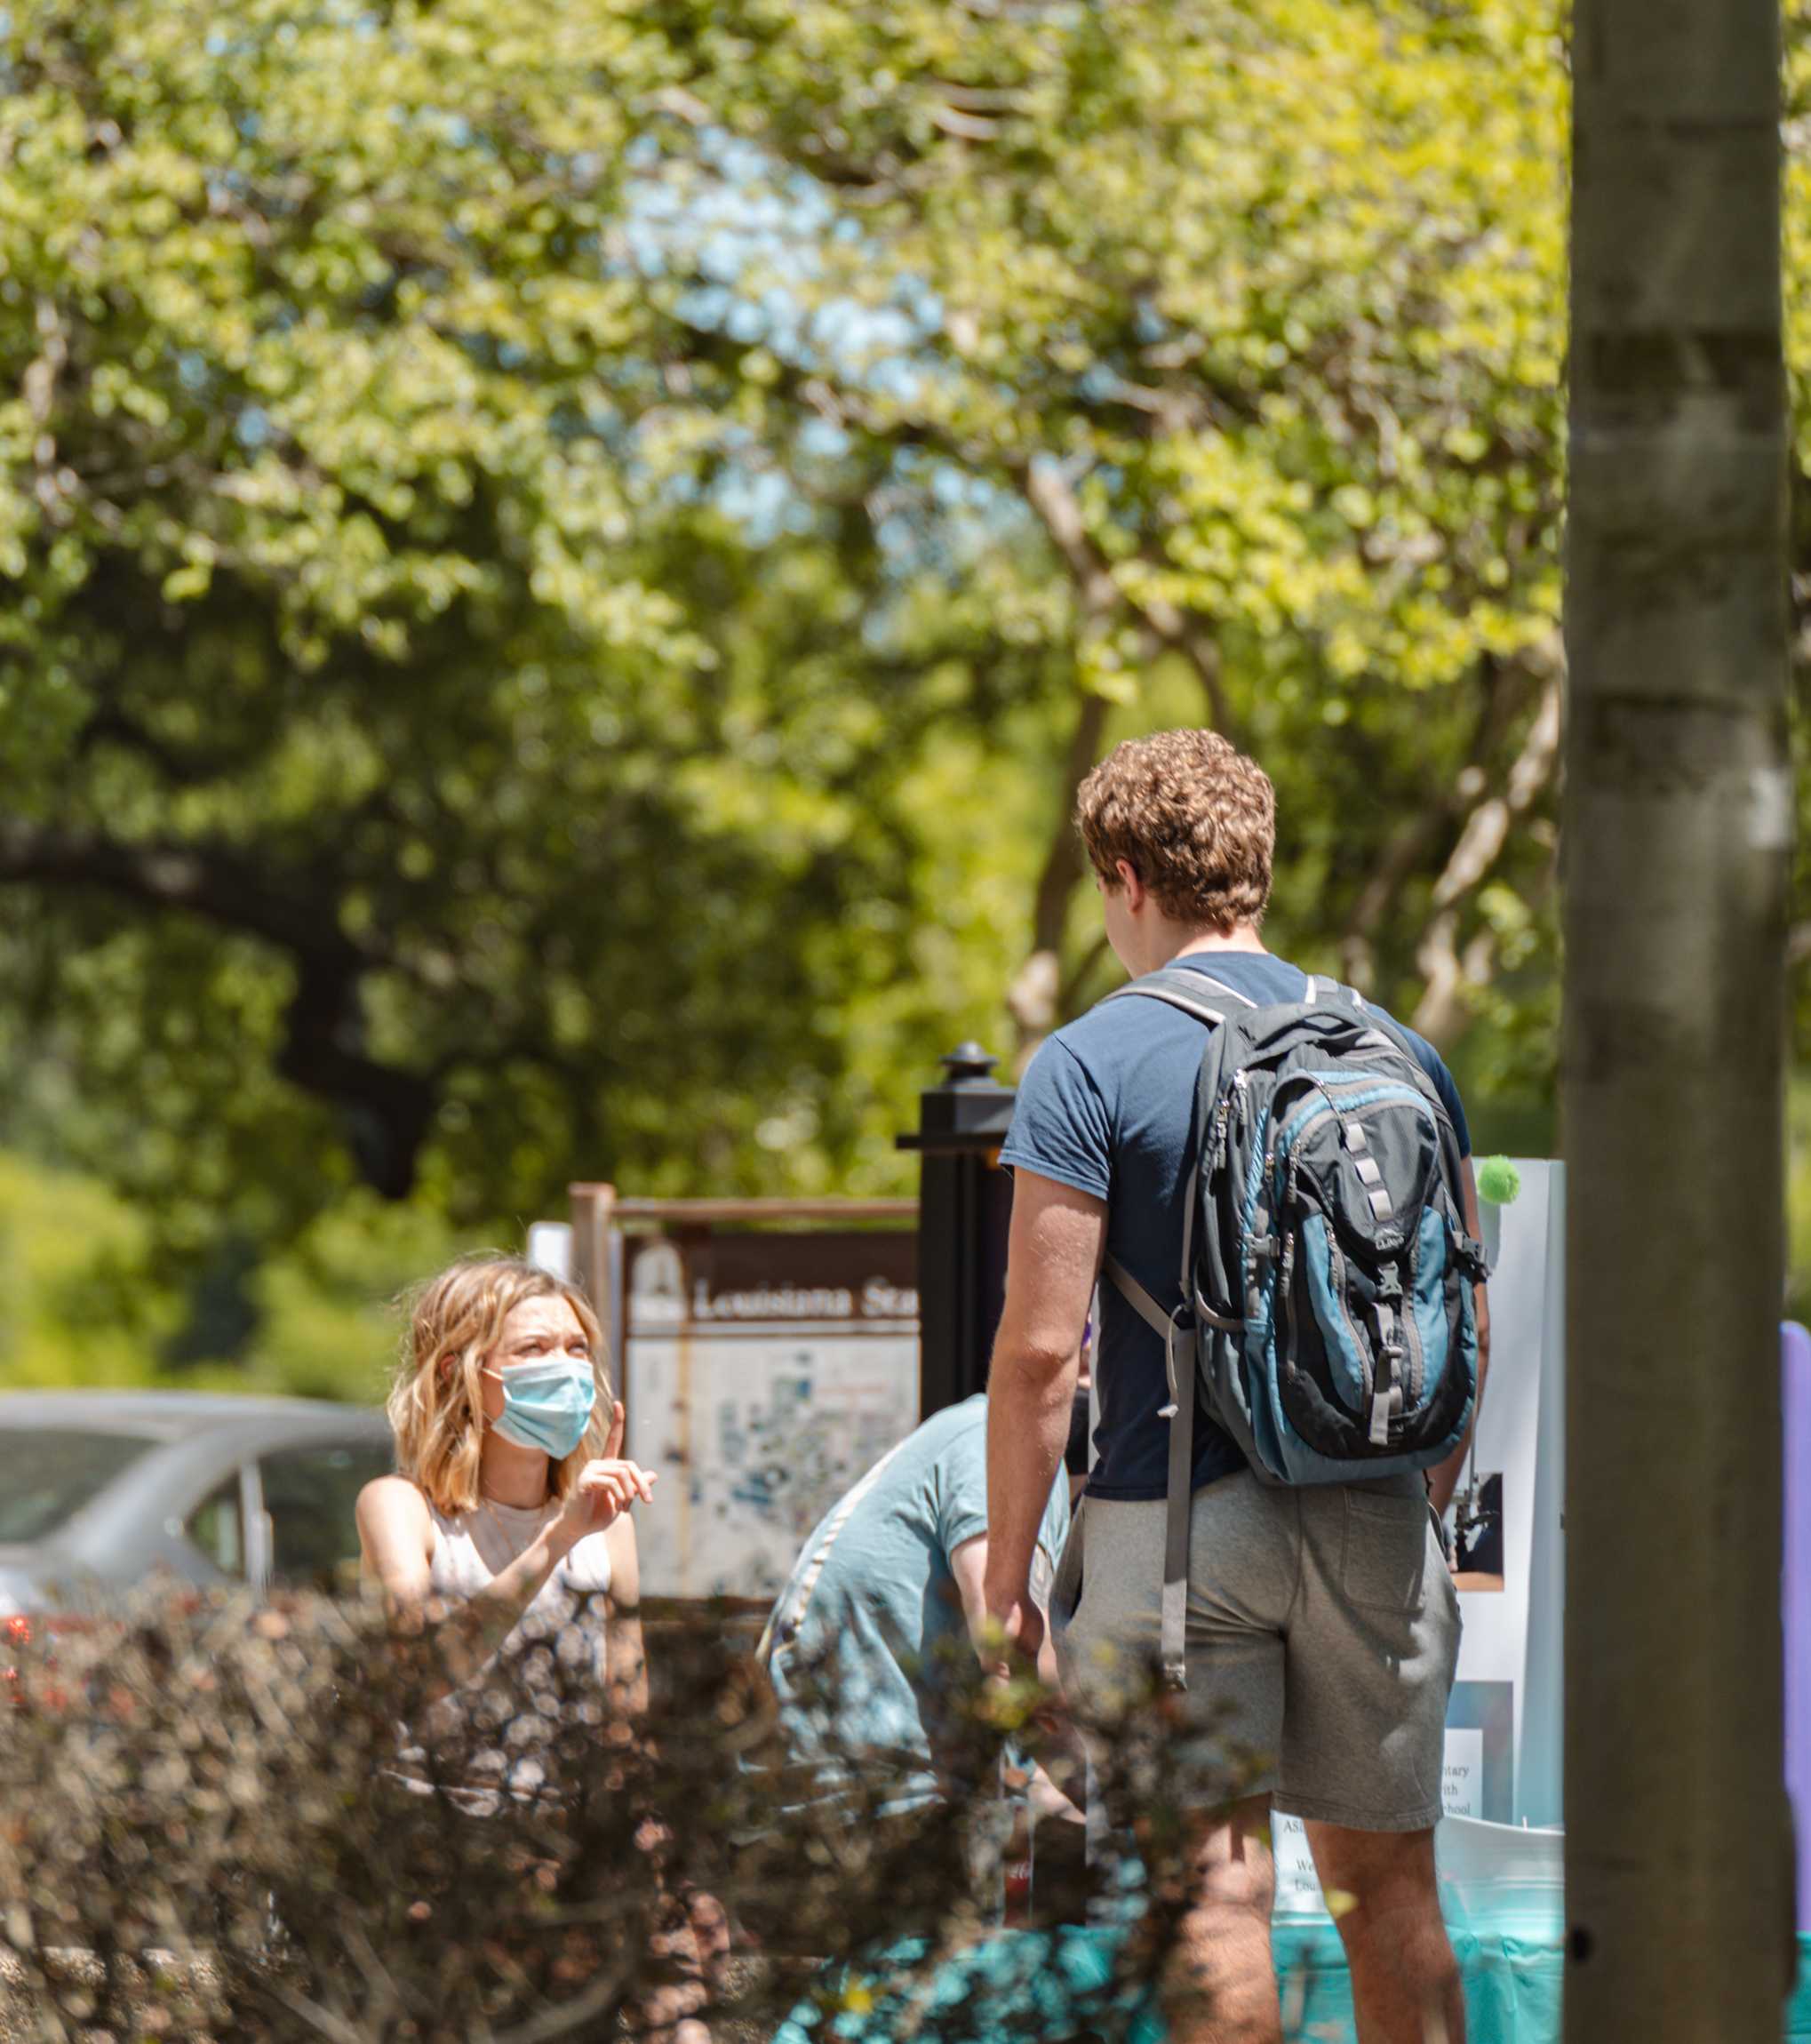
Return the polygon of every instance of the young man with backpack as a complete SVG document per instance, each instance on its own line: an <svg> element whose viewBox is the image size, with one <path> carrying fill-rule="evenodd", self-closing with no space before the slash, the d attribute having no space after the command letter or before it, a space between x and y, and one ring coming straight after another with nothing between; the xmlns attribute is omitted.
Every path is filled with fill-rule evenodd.
<svg viewBox="0 0 1811 2044"><path fill-rule="evenodd" d="M1243 1778L1202 1772L1176 1785L1187 1818L1185 1916L1164 1985L1171 2036L1183 2044L1276 2044L1282 2032L1269 1939L1273 1880L1266 1822L1272 1808L1303 1817L1323 1888L1338 1895L1360 2044L1463 2043L1464 2000L1438 1905L1432 1842L1460 1618L1436 1520L1454 1489L1484 1375L1488 1335L1468 1130L1456 1086L1432 1048L1349 991L1271 955L1258 935L1271 883L1275 802L1268 777L1216 733L1184 730L1121 745L1081 786L1076 818L1102 894L1107 938L1132 982L1041 1045L1023 1080L1002 1160L1016 1171L1007 1290L989 1385L987 1609L1021 1654L1037 1650L1043 1621L1025 1593L1037 1525L1063 1448L1083 1324L1099 1280L1097 1456L1051 1609L1064 1681L1086 1713L1110 1713L1135 1670L1161 1671L1217 1752L1251 1757Z"/></svg>

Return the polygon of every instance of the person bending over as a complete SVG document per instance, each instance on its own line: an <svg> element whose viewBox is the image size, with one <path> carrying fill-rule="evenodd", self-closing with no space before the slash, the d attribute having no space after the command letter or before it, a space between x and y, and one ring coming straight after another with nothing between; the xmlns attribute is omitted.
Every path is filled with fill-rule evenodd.
<svg viewBox="0 0 1811 2044"><path fill-rule="evenodd" d="M982 1590L988 1550L985 1441L987 1399L981 1393L933 1415L872 1467L824 1516L805 1543L773 1608L758 1651L775 1696L780 1737L797 1802L834 1823L839 1803L865 1819L869 1838L909 1846L929 1894L947 1883L972 1883L985 1856L964 1817L977 1815L985 1832L1000 1809L1000 1782L975 1779L976 1740L965 1727L964 1699L976 1692L975 1649L988 1625ZM1032 1532L1033 1595L1045 1597L1070 1521L1070 1482L1060 1471L1045 1489ZM1080 1823L1077 1811L1041 1771L1033 1777L1032 1804L1039 1815ZM1087 1407L1083 1394L1067 1453L1078 1474L1085 1472Z"/></svg>

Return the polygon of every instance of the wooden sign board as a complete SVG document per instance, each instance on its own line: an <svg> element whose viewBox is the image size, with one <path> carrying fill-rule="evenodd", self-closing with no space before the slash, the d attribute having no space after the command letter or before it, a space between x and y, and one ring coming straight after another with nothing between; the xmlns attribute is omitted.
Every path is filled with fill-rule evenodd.
<svg viewBox="0 0 1811 2044"><path fill-rule="evenodd" d="M806 1210L819 1226L780 1227L700 1218L696 1203L618 1205L596 1254L608 1280L607 1315L628 1416L628 1453L660 1474L653 1504L636 1511L642 1588L651 1597L769 1597L779 1588L812 1527L845 1489L919 1421L919 1324L916 1229L825 1226L837 1212L827 1202ZM762 1218L783 1222L787 1213L773 1207ZM885 1218L909 1218L909 1204Z"/></svg>

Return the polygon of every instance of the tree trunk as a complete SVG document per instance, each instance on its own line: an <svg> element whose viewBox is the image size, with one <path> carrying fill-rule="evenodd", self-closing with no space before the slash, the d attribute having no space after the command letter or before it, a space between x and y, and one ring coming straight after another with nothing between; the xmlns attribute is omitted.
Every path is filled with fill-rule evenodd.
<svg viewBox="0 0 1811 2044"><path fill-rule="evenodd" d="M1792 806L1785 761L1784 427L1779 273L1778 26L1773 0L1576 0L1566 836L1567 949L1563 1105L1568 1160L1567 1750L1568 1943L1565 2036L1574 2044L1625 2036L1648 2044L1777 2043L1791 1934L1782 1749L1780 1354L1784 858Z"/></svg>

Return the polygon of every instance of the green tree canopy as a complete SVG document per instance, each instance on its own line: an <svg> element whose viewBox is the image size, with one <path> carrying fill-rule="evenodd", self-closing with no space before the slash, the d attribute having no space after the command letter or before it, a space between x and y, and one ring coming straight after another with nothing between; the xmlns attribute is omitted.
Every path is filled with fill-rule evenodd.
<svg viewBox="0 0 1811 2044"><path fill-rule="evenodd" d="M20 0L0 28L0 682L10 736L0 866L12 903L0 1026L28 1132L151 1196L169 1242L290 1231L351 1179L484 1218L546 1210L570 1176L613 1175L642 1190L874 1186L932 1058L965 1031L1021 1050L1108 983L1067 816L1076 778L1114 738L1167 722L1209 721L1256 751L1277 778L1282 822L1273 940L1413 1011L1487 1086L1527 1083L1551 1058L1566 82L1555 12L1521 0L1125 0L1111 8L1042 0L714 0L687 5L249 0L225 16L192 0Z"/></svg>
<svg viewBox="0 0 1811 2044"><path fill-rule="evenodd" d="M890 630L871 595L911 607L925 570L884 568L871 498L886 475L775 427L754 374L714 364L689 306L694 280L663 265L658 204L672 146L696 158L692 127L665 109L679 64L629 11L571 6L509 29L493 8L400 14L261 4L233 15L156 0L108 12L31 5L11 18L0 134L10 196L0 225L0 341L16 396L1 410L0 571L11 579L3 676L14 744L0 869L34 911L12 934L17 1059L54 1070L79 1143L191 1232L290 1224L352 1173L395 1195L419 1178L468 1213L532 1211L576 1169L610 1165L647 1182L818 1176L850 1152L894 1042L852 1053L864 994L934 1018L951 1001L908 957L921 860L911 792L939 769L925 737L949 705L977 732L1040 684L1044 651L937 607Z"/></svg>

